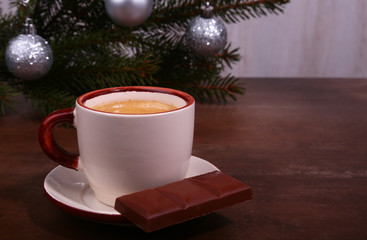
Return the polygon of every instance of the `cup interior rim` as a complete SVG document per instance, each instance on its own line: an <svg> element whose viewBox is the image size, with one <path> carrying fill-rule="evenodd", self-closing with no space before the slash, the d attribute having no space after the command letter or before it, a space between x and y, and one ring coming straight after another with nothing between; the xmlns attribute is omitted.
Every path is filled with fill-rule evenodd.
<svg viewBox="0 0 367 240"><path fill-rule="evenodd" d="M172 95L179 97L185 101L186 105L180 108L171 111L176 111L180 109L186 108L194 104L195 103L195 99L189 94L179 90L161 87L149 86L125 86L123 87L114 87L95 90L84 94L77 98L77 104L82 107L90 110L100 112L112 114L116 114L117 113L113 113L101 111L91 108L85 105L86 101L95 97L96 97L107 94L121 92L150 92L167 94Z"/></svg>

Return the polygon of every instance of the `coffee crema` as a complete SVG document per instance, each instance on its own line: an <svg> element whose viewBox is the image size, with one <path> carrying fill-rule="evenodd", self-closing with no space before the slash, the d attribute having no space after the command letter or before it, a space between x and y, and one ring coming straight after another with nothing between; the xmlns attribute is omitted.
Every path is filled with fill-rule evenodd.
<svg viewBox="0 0 367 240"><path fill-rule="evenodd" d="M158 101L138 100L128 100L124 101L119 101L111 102L93 106L92 108L101 111L113 113L130 114L145 114L158 113L165 112L173 110L178 109L178 108L172 105L164 103Z"/></svg>

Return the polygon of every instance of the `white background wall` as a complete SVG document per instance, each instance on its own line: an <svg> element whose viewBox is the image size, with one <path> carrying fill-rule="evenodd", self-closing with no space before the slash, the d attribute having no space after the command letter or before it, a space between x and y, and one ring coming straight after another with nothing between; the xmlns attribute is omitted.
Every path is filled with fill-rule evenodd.
<svg viewBox="0 0 367 240"><path fill-rule="evenodd" d="M232 24L227 26L229 40L233 47L240 47L241 61L231 69L226 70L239 77L363 77L367 78L367 0L291 0L291 3L286 6L284 14L276 15L270 15L266 17L253 19L236 24ZM6 9L8 5L8 0L0 0L1 7Z"/></svg>
<svg viewBox="0 0 367 240"><path fill-rule="evenodd" d="M367 77L367 0L292 0L285 8L284 14L274 15L258 19L252 19L239 24L228 26L230 40L234 46L241 48L242 61L232 69L234 75L242 77Z"/></svg>

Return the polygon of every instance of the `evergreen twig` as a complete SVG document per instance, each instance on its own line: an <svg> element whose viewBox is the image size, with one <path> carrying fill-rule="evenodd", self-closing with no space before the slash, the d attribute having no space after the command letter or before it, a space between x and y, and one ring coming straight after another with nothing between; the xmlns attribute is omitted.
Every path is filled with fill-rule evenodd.
<svg viewBox="0 0 367 240"><path fill-rule="evenodd" d="M0 10L0 50L0 110L7 104L15 90L22 93L33 102L34 106L46 114L53 110L73 106L77 96L91 90L108 87L126 85L149 85L176 88L191 93L200 101L214 101L225 102L229 99L236 100L238 96L244 94L245 89L242 83L232 75L221 76L221 72L227 67L231 67L241 59L237 49L233 49L230 43L219 53L211 57L200 57L187 48L183 42L184 33L188 23L194 17L200 14L200 7L206 0L153 0L154 9L151 15L143 24L133 27L123 27L115 25L106 13L103 0L82 0L78 1L62 0L30 0L26 7L21 7L18 0L12 0L10 4L16 10L14 15L4 14ZM30 15L33 20L38 34L49 41L53 50L54 62L50 72L42 78L34 81L23 81L12 76L6 67L5 60L5 49L10 39L19 34L25 18ZM214 10L214 14L228 23L233 23L252 18L281 13L289 0L211 0Z"/></svg>

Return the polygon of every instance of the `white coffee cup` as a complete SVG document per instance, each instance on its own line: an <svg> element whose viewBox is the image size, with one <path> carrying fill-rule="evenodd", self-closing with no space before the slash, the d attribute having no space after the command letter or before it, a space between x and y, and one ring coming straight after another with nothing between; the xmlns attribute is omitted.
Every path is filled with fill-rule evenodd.
<svg viewBox="0 0 367 240"><path fill-rule="evenodd" d="M195 103L194 98L188 94L180 91L166 88L137 86L135 87L121 87L102 89L87 93L79 97L76 101L76 107L56 111L47 116L41 124L39 132L39 141L44 152L53 160L66 167L84 171L87 179L97 198L103 203L113 206L116 198L123 195L146 189L152 188L183 179L187 172L192 150L194 127ZM93 109L94 105L122 99L129 100L152 100L173 105L178 109L159 113L141 114L126 114L105 112ZM61 123L73 123L77 131L79 155L72 154L61 148L56 142L52 134L53 127Z"/></svg>

